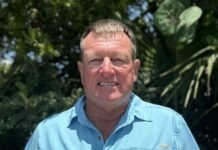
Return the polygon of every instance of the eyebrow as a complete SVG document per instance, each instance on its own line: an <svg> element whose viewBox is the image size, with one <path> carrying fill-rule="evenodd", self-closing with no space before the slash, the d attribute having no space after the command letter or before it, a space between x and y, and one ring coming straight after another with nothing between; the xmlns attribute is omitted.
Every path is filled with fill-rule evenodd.
<svg viewBox="0 0 218 150"><path fill-rule="evenodd" d="M122 53L114 51L115 52L110 52L110 53L106 55L110 57L115 57L128 59L129 58L127 54L126 53ZM95 56L100 57L105 56L105 55L98 52L87 52L89 53L84 53L84 56L89 57L97 57ZM130 58L132 58L131 55Z"/></svg>

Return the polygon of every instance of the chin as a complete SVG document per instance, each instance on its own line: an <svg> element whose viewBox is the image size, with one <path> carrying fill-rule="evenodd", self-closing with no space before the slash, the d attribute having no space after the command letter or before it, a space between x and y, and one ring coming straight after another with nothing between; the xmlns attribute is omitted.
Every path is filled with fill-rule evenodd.
<svg viewBox="0 0 218 150"><path fill-rule="evenodd" d="M105 101L113 102L114 101L119 101L123 99L124 99L123 95L119 94L114 94L116 93L112 94L107 94L99 95L99 98Z"/></svg>

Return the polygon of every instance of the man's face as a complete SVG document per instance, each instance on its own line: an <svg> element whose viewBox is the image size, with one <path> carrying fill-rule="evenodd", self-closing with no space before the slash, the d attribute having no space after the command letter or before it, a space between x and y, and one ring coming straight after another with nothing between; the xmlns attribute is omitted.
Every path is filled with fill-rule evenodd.
<svg viewBox="0 0 218 150"><path fill-rule="evenodd" d="M80 73L82 82L87 100L94 102L105 104L110 102L121 103L118 101L126 101L130 94L133 88L134 82L136 81L139 67L141 62L138 60L132 60L132 45L128 37L124 33L111 34L104 36L92 32L84 39L83 46L83 62L78 62L78 66Z"/></svg>

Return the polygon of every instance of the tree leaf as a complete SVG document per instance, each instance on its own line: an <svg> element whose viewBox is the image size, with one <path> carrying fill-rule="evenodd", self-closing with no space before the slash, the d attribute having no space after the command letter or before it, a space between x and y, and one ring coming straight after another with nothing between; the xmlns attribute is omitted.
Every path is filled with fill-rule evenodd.
<svg viewBox="0 0 218 150"><path fill-rule="evenodd" d="M202 15L203 12L202 9L196 6L192 6L186 9L181 13L179 17L180 21L178 28L181 28L179 27L184 25L188 27L189 27L194 24L194 23L198 21L198 20Z"/></svg>
<svg viewBox="0 0 218 150"><path fill-rule="evenodd" d="M163 35L167 36L172 35L176 32L177 27L179 23L179 17L180 15L185 9L184 5L179 1L177 0L165 0L160 6L158 10L156 11L154 21L155 26L163 33Z"/></svg>

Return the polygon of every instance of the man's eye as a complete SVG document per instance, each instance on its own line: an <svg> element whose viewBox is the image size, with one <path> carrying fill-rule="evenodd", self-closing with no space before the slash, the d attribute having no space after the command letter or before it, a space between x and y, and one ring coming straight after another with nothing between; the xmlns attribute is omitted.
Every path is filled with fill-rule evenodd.
<svg viewBox="0 0 218 150"><path fill-rule="evenodd" d="M99 62L103 60L101 59L93 59L90 61L95 62Z"/></svg>
<svg viewBox="0 0 218 150"><path fill-rule="evenodd" d="M119 58L116 58L112 59L113 64L116 65L121 65L125 63L125 60Z"/></svg>
<svg viewBox="0 0 218 150"><path fill-rule="evenodd" d="M123 60L119 58L111 59L115 62L122 62Z"/></svg>
<svg viewBox="0 0 218 150"><path fill-rule="evenodd" d="M89 60L89 63L92 64L98 64L102 62L102 59L95 58L97 59L93 59Z"/></svg>

